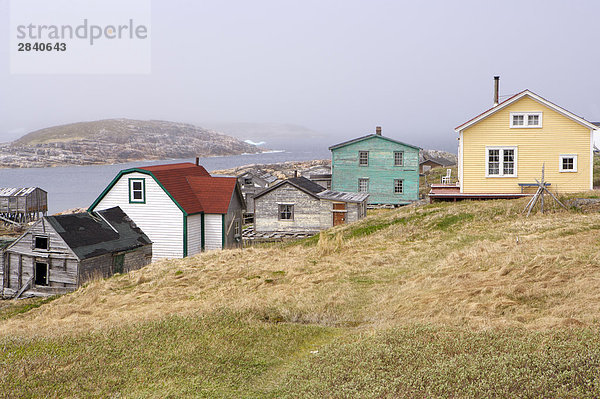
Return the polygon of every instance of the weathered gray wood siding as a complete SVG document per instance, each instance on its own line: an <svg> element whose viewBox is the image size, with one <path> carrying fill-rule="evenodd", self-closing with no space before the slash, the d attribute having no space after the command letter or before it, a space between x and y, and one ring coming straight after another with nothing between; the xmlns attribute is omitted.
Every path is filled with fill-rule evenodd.
<svg viewBox="0 0 600 399"><path fill-rule="evenodd" d="M5 292L17 291L35 275L35 262L48 263L48 286L34 286L35 290L40 292L55 293L67 292L76 288L78 283L78 259L52 227L43 218L37 222L22 236L5 250L3 255L4 265L3 285ZM49 250L34 249L34 236L47 236L49 240Z"/></svg>
<svg viewBox="0 0 600 399"><path fill-rule="evenodd" d="M119 255L124 254L123 268L123 272L126 273L130 271L139 269L147 265L151 262L152 254L152 245L147 245L133 250L122 253L106 254L83 260L80 265L80 274L79 283L80 285L93 278L104 278L109 277L115 273L114 268L114 258Z"/></svg>
<svg viewBox="0 0 600 399"><path fill-rule="evenodd" d="M239 224L240 228L240 233L243 226L243 214L244 210L238 194L236 190L234 189L228 212L225 216L225 248L231 248L242 247L242 243L241 236L236 239L234 225L234 221L237 220Z"/></svg>
<svg viewBox="0 0 600 399"><path fill-rule="evenodd" d="M255 231L260 232L287 231L299 231L316 232L320 230L325 219L323 212L323 205L320 200L298 189L290 184L283 184L277 188L255 199ZM279 220L279 204L294 204L294 220Z"/></svg>
<svg viewBox="0 0 600 399"><path fill-rule="evenodd" d="M418 200L419 189L419 149L393 142L379 136L373 137L343 146L332 150L332 190L336 191L355 192L359 191L358 183L359 179L369 179L369 202L373 204L405 204ZM369 151L368 166L359 166L359 151ZM397 195L394 191L394 179L402 179L404 188L403 193ZM403 166L394 166L394 151L403 152Z"/></svg>

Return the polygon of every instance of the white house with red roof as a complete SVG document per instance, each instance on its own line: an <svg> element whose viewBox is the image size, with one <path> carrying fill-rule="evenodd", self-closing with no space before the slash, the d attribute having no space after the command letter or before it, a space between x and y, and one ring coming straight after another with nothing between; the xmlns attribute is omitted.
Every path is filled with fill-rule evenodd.
<svg viewBox="0 0 600 399"><path fill-rule="evenodd" d="M178 163L127 169L120 172L93 203L88 210L95 211L118 206L140 227L153 242L153 261L162 258L179 258L193 255L205 250L241 247L241 233L242 219L245 203L236 177L213 177L200 165L192 163Z"/></svg>

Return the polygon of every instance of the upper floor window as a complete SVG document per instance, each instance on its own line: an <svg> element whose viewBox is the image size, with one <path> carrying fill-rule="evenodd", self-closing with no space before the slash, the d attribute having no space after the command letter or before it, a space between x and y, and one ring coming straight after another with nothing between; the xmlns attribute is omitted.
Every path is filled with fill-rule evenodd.
<svg viewBox="0 0 600 399"><path fill-rule="evenodd" d="M517 177L517 151L516 147L488 147L486 150L486 177Z"/></svg>
<svg viewBox="0 0 600 399"><path fill-rule="evenodd" d="M562 172L577 172L577 155L569 154L567 155L560 155L559 158L559 171Z"/></svg>
<svg viewBox="0 0 600 399"><path fill-rule="evenodd" d="M33 244L35 249L40 249L47 250L49 247L48 243L49 245L48 237L46 236L34 236L34 240Z"/></svg>
<svg viewBox="0 0 600 399"><path fill-rule="evenodd" d="M141 178L130 178L129 181L129 203L145 203L145 179Z"/></svg>
<svg viewBox="0 0 600 399"><path fill-rule="evenodd" d="M369 160L369 152L367 151L359 151L359 166L368 166Z"/></svg>
<svg viewBox="0 0 600 399"><path fill-rule="evenodd" d="M533 112L521 113L512 112L510 115L510 128L542 128L542 112Z"/></svg>
<svg viewBox="0 0 600 399"><path fill-rule="evenodd" d="M401 151L395 151L394 154L394 166L403 166L403 157L404 153Z"/></svg>
<svg viewBox="0 0 600 399"><path fill-rule="evenodd" d="M369 179L365 178L359 178L358 181L358 192L368 192L369 190Z"/></svg>

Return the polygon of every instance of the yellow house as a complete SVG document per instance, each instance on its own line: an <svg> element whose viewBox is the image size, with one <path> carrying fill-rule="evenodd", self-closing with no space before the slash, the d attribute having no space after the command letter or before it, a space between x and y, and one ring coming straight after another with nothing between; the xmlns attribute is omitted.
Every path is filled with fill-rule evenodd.
<svg viewBox="0 0 600 399"><path fill-rule="evenodd" d="M528 90L524 90L457 127L454 131L459 134L458 169L458 176L461 194L498 194L498 198L525 191L541 177L542 167L545 164L545 181L549 183L552 191L564 193L585 191L593 188L593 159L594 133L598 127L578 116L556 105Z"/></svg>

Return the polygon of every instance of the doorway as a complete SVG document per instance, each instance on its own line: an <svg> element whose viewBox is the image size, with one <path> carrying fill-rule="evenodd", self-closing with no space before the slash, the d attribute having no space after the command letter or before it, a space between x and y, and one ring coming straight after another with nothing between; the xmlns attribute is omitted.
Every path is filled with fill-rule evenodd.
<svg viewBox="0 0 600 399"><path fill-rule="evenodd" d="M48 286L48 263L36 262L35 265L35 285L46 286Z"/></svg>
<svg viewBox="0 0 600 399"><path fill-rule="evenodd" d="M346 204L344 203L334 203L333 206L333 226L338 226L336 225L344 224L346 220Z"/></svg>

